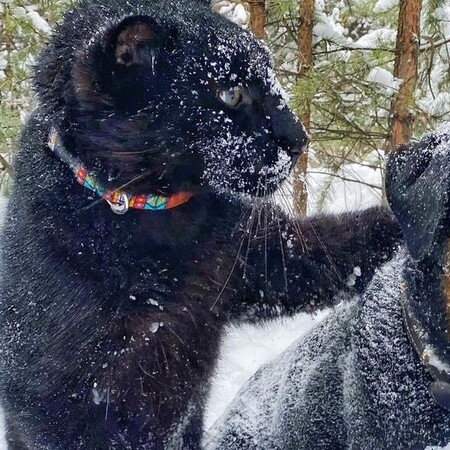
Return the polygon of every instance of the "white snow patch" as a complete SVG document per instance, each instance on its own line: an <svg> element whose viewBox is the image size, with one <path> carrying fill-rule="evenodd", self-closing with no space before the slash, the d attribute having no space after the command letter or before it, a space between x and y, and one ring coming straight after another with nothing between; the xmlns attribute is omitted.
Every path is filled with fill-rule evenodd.
<svg viewBox="0 0 450 450"><path fill-rule="evenodd" d="M236 22L241 24L243 25L247 23L249 18L247 12L242 4L237 4L234 11L235 18Z"/></svg>
<svg viewBox="0 0 450 450"><path fill-rule="evenodd" d="M227 0L221 0L214 3L213 6L213 10L217 13L225 17L229 20L241 27L245 29L248 28L249 23L250 19L250 14L246 9L243 4Z"/></svg>
<svg viewBox="0 0 450 450"><path fill-rule="evenodd" d="M3 411L0 405L0 450L7 450L5 432L6 434ZM0 227L2 226L5 215L6 208L8 201L8 199L3 196L0 195Z"/></svg>
<svg viewBox="0 0 450 450"><path fill-rule="evenodd" d="M348 38L344 37L329 21L322 21L315 24L313 30L314 40L314 44L323 40L331 41L331 42L343 45L348 45Z"/></svg>
<svg viewBox="0 0 450 450"><path fill-rule="evenodd" d="M398 0L378 0L373 9L374 13L380 13L385 12L390 10L398 5Z"/></svg>
<svg viewBox="0 0 450 450"><path fill-rule="evenodd" d="M444 362L437 356L434 348L430 346L426 346L422 354L422 358L428 365L432 366L438 370L439 372L443 372L449 374L450 374L450 366L446 363Z"/></svg>
<svg viewBox="0 0 450 450"><path fill-rule="evenodd" d="M434 132L437 136L442 136L450 134L450 122L445 122L441 124L440 124Z"/></svg>
<svg viewBox="0 0 450 450"><path fill-rule="evenodd" d="M2 70L6 69L8 63L7 59L8 53L7 51L3 51L1 52L0 53L0 70Z"/></svg>
<svg viewBox="0 0 450 450"><path fill-rule="evenodd" d="M340 12L339 8L333 8L330 14L328 13L324 3L318 2L316 6L315 19L316 24L314 25L313 32L313 43L314 45L323 40L329 41L344 46L349 44L353 40L346 36L347 31L345 27L342 26L342 20L340 17Z"/></svg>
<svg viewBox="0 0 450 450"><path fill-rule="evenodd" d="M286 173L289 169L291 164L291 158L285 150L279 150L278 158L275 164L271 166L263 168L261 172L264 176L264 174L268 175L272 175L276 177L280 177L282 179Z"/></svg>
<svg viewBox="0 0 450 450"><path fill-rule="evenodd" d="M391 44L395 42L396 36L396 31L389 28L381 28L368 33L350 45L354 48L374 48L386 46Z"/></svg>
<svg viewBox="0 0 450 450"><path fill-rule="evenodd" d="M51 29L48 23L35 9L33 5L24 7L22 6L17 6L11 7L11 12L14 17L20 19L28 19L33 26L36 32L40 32L46 34L50 33Z"/></svg>
<svg viewBox="0 0 450 450"><path fill-rule="evenodd" d="M6 439L5 434L5 430L4 417L2 408L0 408L0 450L7 450Z"/></svg>
<svg viewBox="0 0 450 450"><path fill-rule="evenodd" d="M26 15L31 21L33 25L36 30L45 34L49 34L51 31L51 29L48 23L39 13L35 11L29 10Z"/></svg>
<svg viewBox="0 0 450 450"><path fill-rule="evenodd" d="M160 326L161 326L159 322L155 322L150 325L150 331L154 334L159 330Z"/></svg>
<svg viewBox="0 0 450 450"><path fill-rule="evenodd" d="M443 447L435 446L428 446L424 449L427 450L450 450L450 443L447 444L447 445Z"/></svg>
<svg viewBox="0 0 450 450"><path fill-rule="evenodd" d="M27 12L25 8L21 6L14 6L10 8L10 9L12 16L19 19L26 18Z"/></svg>
<svg viewBox="0 0 450 450"><path fill-rule="evenodd" d="M371 82L378 85L384 89L387 89L397 91L403 81L395 78L394 78L393 74L387 70L381 67L374 67L369 73L367 77L367 81Z"/></svg>
<svg viewBox="0 0 450 450"><path fill-rule="evenodd" d="M430 97L420 102L423 108L429 115L434 116L441 117L447 115L447 118L450 111L450 93L446 92L439 92L434 98Z"/></svg>
<svg viewBox="0 0 450 450"><path fill-rule="evenodd" d="M8 198L0 194L0 228L3 224L3 223L5 216L7 206L8 202Z"/></svg>
<svg viewBox="0 0 450 450"><path fill-rule="evenodd" d="M436 8L434 12L434 17L435 15L436 20L440 22L440 27L443 35L447 38L450 34L450 24L448 18L450 15L450 5L446 2L442 2L442 5Z"/></svg>
<svg viewBox="0 0 450 450"><path fill-rule="evenodd" d="M105 392L103 391L99 391L95 386L92 390L92 394L93 396L92 400L94 403L94 404L98 406L104 400Z"/></svg>
<svg viewBox="0 0 450 450"><path fill-rule="evenodd" d="M270 89L271 94L276 97L281 97L280 104L278 105L278 109L283 109L288 106L290 99L289 95L283 88L279 82L273 69L269 67L267 70L267 82Z"/></svg>
<svg viewBox="0 0 450 450"><path fill-rule="evenodd" d="M369 166L371 159L375 167L375 158L381 158L382 154L378 155L374 152L372 156L367 159L367 165L351 164L344 164L336 175L321 168L310 167L310 171L307 175L308 195L308 214L318 211L341 212L350 210L363 209L380 204L382 195L382 175L381 170ZM328 187L324 193L324 186Z"/></svg>
<svg viewBox="0 0 450 450"><path fill-rule="evenodd" d="M244 325L240 327L229 327L222 345L220 358L217 367L205 413L205 429L209 429L214 422L221 416L228 405L241 387L262 365L267 363L277 356L296 340L312 328L326 316L329 311L323 311L313 316L302 313L292 318L274 321L261 325Z"/></svg>

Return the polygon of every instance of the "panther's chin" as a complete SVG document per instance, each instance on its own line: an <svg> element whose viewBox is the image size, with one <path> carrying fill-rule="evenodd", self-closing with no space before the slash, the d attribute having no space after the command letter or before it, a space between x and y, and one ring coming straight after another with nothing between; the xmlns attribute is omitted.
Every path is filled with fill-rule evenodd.
<svg viewBox="0 0 450 450"><path fill-rule="evenodd" d="M208 188L213 192L230 196L246 197L264 199L274 194L288 177L289 173L284 176L275 178L268 178L266 177L258 179L255 183L250 183L245 186L232 186L228 184L222 187L216 185Z"/></svg>

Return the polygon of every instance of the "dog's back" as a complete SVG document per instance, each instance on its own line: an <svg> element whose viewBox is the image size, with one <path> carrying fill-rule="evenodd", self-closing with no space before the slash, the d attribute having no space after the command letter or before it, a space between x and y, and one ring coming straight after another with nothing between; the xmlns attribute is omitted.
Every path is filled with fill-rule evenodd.
<svg viewBox="0 0 450 450"><path fill-rule="evenodd" d="M444 445L450 441L450 414L433 400L429 388L432 379L420 361L409 340L403 321L401 305L404 256L400 255L377 273L362 298L355 298L351 303L341 304L318 326L283 353L278 359L261 369L246 385L226 413L210 431L209 449L263 450L359 449L375 450L384 449L423 449L428 445Z"/></svg>

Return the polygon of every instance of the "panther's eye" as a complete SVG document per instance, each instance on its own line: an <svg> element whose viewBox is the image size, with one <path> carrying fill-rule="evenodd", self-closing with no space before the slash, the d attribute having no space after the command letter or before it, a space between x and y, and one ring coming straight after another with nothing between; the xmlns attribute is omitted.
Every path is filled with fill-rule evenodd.
<svg viewBox="0 0 450 450"><path fill-rule="evenodd" d="M224 103L228 106L234 108L238 107L241 103L243 99L243 89L239 87L235 87L227 89L219 89L217 93L218 98Z"/></svg>

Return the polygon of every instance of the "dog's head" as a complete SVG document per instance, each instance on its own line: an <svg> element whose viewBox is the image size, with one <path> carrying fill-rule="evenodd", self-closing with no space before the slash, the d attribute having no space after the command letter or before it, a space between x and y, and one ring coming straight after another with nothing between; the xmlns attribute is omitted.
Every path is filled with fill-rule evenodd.
<svg viewBox="0 0 450 450"><path fill-rule="evenodd" d="M412 344L434 380L430 385L430 391L437 403L450 411L450 276L448 272L450 261L450 225L449 218L450 196L450 131L447 127L425 137L419 142L402 146L388 160L386 171L386 193L392 209L398 219L403 231L410 257L406 262L404 275L405 287L402 305L405 325Z"/></svg>
<svg viewBox="0 0 450 450"><path fill-rule="evenodd" d="M402 228L410 254L415 260L420 260L427 256L437 247L441 247L449 234L450 182L450 134L444 130L425 136L420 142L410 143L402 146L388 158L386 169L386 192L389 203Z"/></svg>

